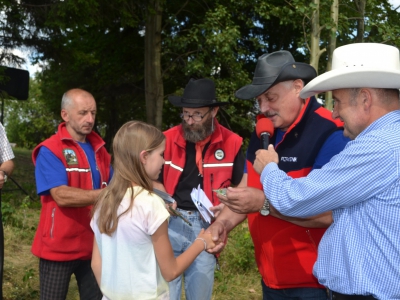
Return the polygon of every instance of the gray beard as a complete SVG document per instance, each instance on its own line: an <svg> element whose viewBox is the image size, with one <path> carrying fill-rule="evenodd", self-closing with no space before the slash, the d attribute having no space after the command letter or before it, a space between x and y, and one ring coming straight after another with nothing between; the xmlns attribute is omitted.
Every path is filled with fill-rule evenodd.
<svg viewBox="0 0 400 300"><path fill-rule="evenodd" d="M182 123L184 135L184 139L189 142L196 143L205 139L212 134L213 130L213 118L211 117L212 118L207 118L207 120L201 125L194 123L192 125L188 125L184 120Z"/></svg>

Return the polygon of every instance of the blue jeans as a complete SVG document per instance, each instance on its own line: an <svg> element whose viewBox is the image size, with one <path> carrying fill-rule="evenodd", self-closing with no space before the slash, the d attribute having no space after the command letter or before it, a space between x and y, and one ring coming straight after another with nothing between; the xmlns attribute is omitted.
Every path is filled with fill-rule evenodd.
<svg viewBox="0 0 400 300"><path fill-rule="evenodd" d="M185 295L187 300L207 300L211 299L214 281L214 272L216 261L215 256L204 251L195 259L195 260L183 274L184 280ZM176 209L193 225L191 227L180 218L176 217L171 217L169 223L169 236L175 257L178 256L188 249L199 233L202 228L208 228L209 224L201 219L199 211L185 211L180 209ZM182 276L180 276L169 283L170 293L170 300L178 300L181 298L182 280Z"/></svg>
<svg viewBox="0 0 400 300"><path fill-rule="evenodd" d="M272 289L266 286L262 279L261 281L263 294L263 300L290 300L288 299L295 300L327 300L328 298L327 290L323 288L299 288L277 289Z"/></svg>

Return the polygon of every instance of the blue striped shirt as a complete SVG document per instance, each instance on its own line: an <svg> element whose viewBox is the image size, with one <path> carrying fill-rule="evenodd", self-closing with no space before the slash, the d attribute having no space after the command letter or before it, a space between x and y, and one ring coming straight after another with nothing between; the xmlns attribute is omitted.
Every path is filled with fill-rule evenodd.
<svg viewBox="0 0 400 300"><path fill-rule="evenodd" d="M313 170L307 177L293 179L280 170L275 163L270 163L264 168L261 177L265 195L274 207L284 215L300 217L306 217L332 210L334 222L327 230L319 244L317 260L313 272L321 284L334 291L345 294L371 295L379 299L400 299L400 111L395 111L385 115L371 124L352 141L348 143L345 149L320 169Z"/></svg>

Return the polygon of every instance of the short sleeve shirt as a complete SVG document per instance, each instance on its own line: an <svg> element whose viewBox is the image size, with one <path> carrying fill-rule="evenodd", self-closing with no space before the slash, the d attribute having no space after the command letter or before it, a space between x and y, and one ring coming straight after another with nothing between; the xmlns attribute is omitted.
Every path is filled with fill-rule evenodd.
<svg viewBox="0 0 400 300"><path fill-rule="evenodd" d="M3 125L0 122L0 164L1 164L14 158L15 157L10 144L6 135L6 133Z"/></svg>

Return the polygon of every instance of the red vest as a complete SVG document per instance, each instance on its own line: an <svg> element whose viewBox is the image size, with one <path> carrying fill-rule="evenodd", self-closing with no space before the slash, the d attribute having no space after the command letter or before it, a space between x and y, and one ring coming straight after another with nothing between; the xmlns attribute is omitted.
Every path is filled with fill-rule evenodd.
<svg viewBox="0 0 400 300"><path fill-rule="evenodd" d="M256 261L264 282L268 287L276 289L310 287L323 288L312 273L313 266L317 258L317 251L318 245L326 229L322 228L305 228L272 216L263 216L259 213L248 214L248 222L255 248ZM342 123L332 119L329 111L321 107L313 97L308 99L299 116L285 134L282 141L275 147L280 158L284 156L297 158L296 163L288 163L280 160L278 167L294 178L306 176L311 170L316 157L327 137L334 131L338 130ZM253 170L254 152L259 149L260 141L254 133L249 145L247 165L248 173L248 186L263 189L260 180L260 176ZM276 136L272 136L271 143L273 144Z"/></svg>
<svg viewBox="0 0 400 300"><path fill-rule="evenodd" d="M41 196L42 209L38 226L31 250L34 255L41 258L55 261L86 260L91 259L93 243L93 234L90 224L90 212L92 206L80 207L59 207L50 194ZM65 123L61 123L58 128L58 132L54 135L40 144L33 150L32 157L34 164L36 164L36 160L40 147L45 146L58 157L65 167L68 179L68 186L89 190L93 190L92 176L90 170L90 166L85 153L78 143L73 140L65 127ZM101 187L105 187L109 180L110 163L111 159L104 146L104 142L98 134L91 132L85 139L91 144L95 152L96 163L100 173L101 181Z"/></svg>
<svg viewBox="0 0 400 300"><path fill-rule="evenodd" d="M211 136L210 144L207 149L203 161L203 187L204 191L214 206L220 203L217 197L213 197L213 189L230 186L230 180L232 177L232 171L236 155L241 150L242 138L227 129L214 120L215 129ZM165 161L163 177L164 185L168 193L173 195L185 165L186 159L186 142L183 137L182 125L178 125L164 132L167 141L164 156Z"/></svg>

